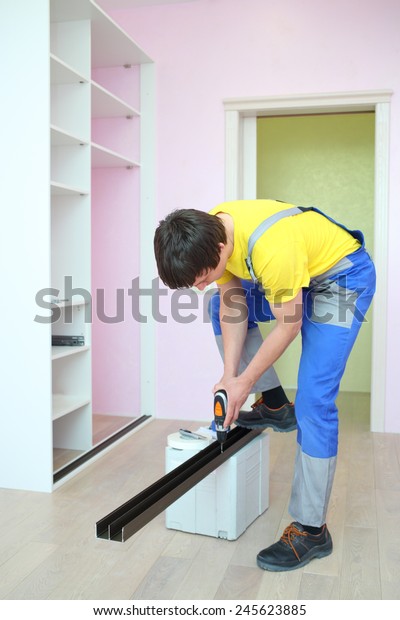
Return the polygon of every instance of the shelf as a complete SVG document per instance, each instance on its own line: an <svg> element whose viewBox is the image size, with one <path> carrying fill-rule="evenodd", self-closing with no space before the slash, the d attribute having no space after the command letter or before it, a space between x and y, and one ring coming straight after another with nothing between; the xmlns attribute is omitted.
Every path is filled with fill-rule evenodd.
<svg viewBox="0 0 400 620"><path fill-rule="evenodd" d="M90 347L85 345L86 346L52 346L52 360L60 359L74 355L80 354L90 349Z"/></svg>
<svg viewBox="0 0 400 620"><path fill-rule="evenodd" d="M95 118L129 117L136 116L140 116L139 112L117 97L95 82L92 81L91 97L92 105L92 117Z"/></svg>
<svg viewBox="0 0 400 620"><path fill-rule="evenodd" d="M61 0L51 0L51 21L55 22L75 20L92 20L92 29L91 33L92 45L92 66L101 67L122 66L126 64L133 65L152 62L151 58L100 8L93 0L69 0L68 4Z"/></svg>
<svg viewBox="0 0 400 620"><path fill-rule="evenodd" d="M78 146L88 145L88 141L81 138L52 124L50 128L51 132L51 146L63 146L80 145Z"/></svg>
<svg viewBox="0 0 400 620"><path fill-rule="evenodd" d="M127 158L119 154L97 144L92 143L92 168L131 168L141 166L138 162Z"/></svg>
<svg viewBox="0 0 400 620"><path fill-rule="evenodd" d="M50 64L51 80L51 84L66 84L87 83L88 79L83 76L78 72L71 67L66 63L53 54L50 54Z"/></svg>
<svg viewBox="0 0 400 620"><path fill-rule="evenodd" d="M89 189L78 188L56 182L51 182L50 186L51 188L51 195L56 196L54 195L74 196L78 195L81 196L85 195L89 195Z"/></svg>
<svg viewBox="0 0 400 620"><path fill-rule="evenodd" d="M62 417L90 403L90 399L79 396L75 396L60 394L53 394L52 401L53 405L53 409L52 416L53 421Z"/></svg>
<svg viewBox="0 0 400 620"><path fill-rule="evenodd" d="M92 66L97 67L101 67L122 66L128 64L133 65L152 62L150 57L111 19L93 2L91 2L92 8ZM107 41L107 46L104 45L104 41Z"/></svg>
<svg viewBox="0 0 400 620"><path fill-rule="evenodd" d="M51 299L50 302L51 303L55 306L59 308L76 307L82 306L86 306L88 302L84 299L79 300L79 299L74 298L76 299L68 300L64 300L56 301L56 298Z"/></svg>

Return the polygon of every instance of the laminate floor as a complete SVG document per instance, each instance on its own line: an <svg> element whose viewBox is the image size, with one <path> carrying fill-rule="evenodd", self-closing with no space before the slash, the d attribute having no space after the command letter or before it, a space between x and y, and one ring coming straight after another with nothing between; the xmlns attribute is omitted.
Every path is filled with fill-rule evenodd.
<svg viewBox="0 0 400 620"><path fill-rule="evenodd" d="M287 513L297 434L270 433L270 507L234 542L169 530L164 525L165 514L161 514L124 543L95 539L95 522L164 474L164 451L167 435L183 425L182 421L154 420L134 433L50 494L0 489L0 519L2 535L0 542L0 598L8 600L36 599L125 600L189 600L231 599L235 600L400 599L400 435L369 432L369 398L366 394L343 393L338 397L341 414L339 458L327 521L334 541L334 551L329 557L314 561L302 569L285 573L272 573L258 569L255 560L257 552L277 539L291 519ZM197 429L200 423L183 423L191 429Z"/></svg>

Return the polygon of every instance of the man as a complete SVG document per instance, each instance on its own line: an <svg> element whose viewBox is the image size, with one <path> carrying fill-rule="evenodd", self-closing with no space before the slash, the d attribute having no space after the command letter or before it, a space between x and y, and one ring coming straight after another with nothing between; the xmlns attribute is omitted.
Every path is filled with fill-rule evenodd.
<svg viewBox="0 0 400 620"><path fill-rule="evenodd" d="M210 311L214 330L224 356L224 374L213 390L224 388L228 395L227 427L234 421L244 427L272 428L284 431L295 427L294 411L281 390L271 367L300 332L303 340L295 405L297 424L297 450L289 511L295 520L285 530L280 540L258 554L257 563L261 568L274 571L291 570L332 552L332 540L326 525L326 516L336 465L338 434L338 416L335 401L347 360L375 291L375 268L364 246L364 239L361 231L350 231L316 209L300 207L274 200L224 202L207 213L190 209L172 212L159 226L155 234L155 252L159 274L164 283L171 288L197 287L201 290L216 281L220 290L211 298ZM270 390L278 388L279 407L260 401L250 413L239 411L250 393L258 391L261 385L264 400ZM264 340L253 334L258 322L276 318L274 328Z"/></svg>

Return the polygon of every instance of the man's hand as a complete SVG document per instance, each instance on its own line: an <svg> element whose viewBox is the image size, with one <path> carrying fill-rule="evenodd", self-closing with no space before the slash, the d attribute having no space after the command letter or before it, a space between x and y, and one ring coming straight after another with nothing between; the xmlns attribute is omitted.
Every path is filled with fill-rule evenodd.
<svg viewBox="0 0 400 620"><path fill-rule="evenodd" d="M241 407L246 400L253 386L247 382L245 378L242 376L222 379L219 383L214 386L214 393L223 388L227 393L227 412L224 427L229 427L238 417Z"/></svg>

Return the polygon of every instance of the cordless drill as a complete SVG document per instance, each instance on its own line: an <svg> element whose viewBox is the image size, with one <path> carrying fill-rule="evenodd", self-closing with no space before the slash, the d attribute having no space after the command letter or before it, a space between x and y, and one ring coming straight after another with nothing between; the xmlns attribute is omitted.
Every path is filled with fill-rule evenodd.
<svg viewBox="0 0 400 620"><path fill-rule="evenodd" d="M221 447L221 454L223 451L223 445L226 439L227 433L230 428L224 428L224 424L226 416L227 410L227 392L224 390L218 390L214 395L214 419L217 436L219 442Z"/></svg>

